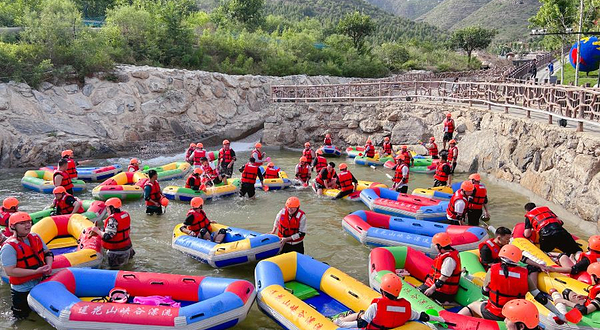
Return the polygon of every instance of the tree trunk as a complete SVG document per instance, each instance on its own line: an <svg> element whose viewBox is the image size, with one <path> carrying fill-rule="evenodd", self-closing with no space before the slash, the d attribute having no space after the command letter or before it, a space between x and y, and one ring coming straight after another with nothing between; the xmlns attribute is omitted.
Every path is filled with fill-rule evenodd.
<svg viewBox="0 0 600 330"><path fill-rule="evenodd" d="M467 50L468 61L468 65L469 63L470 65L471 57L472 50Z"/></svg>

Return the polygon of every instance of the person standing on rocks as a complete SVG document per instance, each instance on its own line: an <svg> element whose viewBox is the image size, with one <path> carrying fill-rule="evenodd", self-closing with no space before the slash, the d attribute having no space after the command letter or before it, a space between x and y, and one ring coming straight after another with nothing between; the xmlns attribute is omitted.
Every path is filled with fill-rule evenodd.
<svg viewBox="0 0 600 330"><path fill-rule="evenodd" d="M443 138L443 148L445 151L446 147L446 143L453 139L453 135L455 128L455 123L452 117L451 113L446 113L446 118L443 123L443 129L444 133Z"/></svg>
<svg viewBox="0 0 600 330"><path fill-rule="evenodd" d="M230 141L226 139L222 143L223 147L219 151L218 160L218 164L219 172L226 177L231 178L233 173L233 169L234 163L237 159L236 160L236 155L234 150L230 148Z"/></svg>
<svg viewBox="0 0 600 330"><path fill-rule="evenodd" d="M487 208L488 199L487 194L487 190L485 186L481 182L481 177L479 173L474 173L469 176L469 180L473 183L475 189L473 194L469 201L468 212L468 224L471 226L479 226L479 221L482 217L485 219L489 219L489 212Z"/></svg>
<svg viewBox="0 0 600 330"><path fill-rule="evenodd" d="M568 231L563 227L563 223L554 212L545 206L537 206L533 203L528 203L523 207L527 213L525 215L525 224L524 237L534 241L536 235L539 239L540 249L547 253L552 251L557 248L564 253L568 255L573 255L582 250Z"/></svg>
<svg viewBox="0 0 600 330"><path fill-rule="evenodd" d="M276 234L281 238L282 246L281 253L296 252L304 254L304 247L303 240L306 234L306 216L304 212L299 209L300 205L300 201L297 197L293 196L288 198L283 209L280 210L275 219L273 228L270 234Z"/></svg>
<svg viewBox="0 0 600 330"><path fill-rule="evenodd" d="M54 171L53 178L53 182L55 187L63 186L67 193L72 195L74 186L72 182L71 178L67 171L68 166L68 162L66 158L61 158L58 163L58 169Z"/></svg>
<svg viewBox="0 0 600 330"><path fill-rule="evenodd" d="M458 152L458 148L456 146L456 142L453 138L449 143L450 147L449 146L448 154L447 158L452 167L451 168L452 174L454 174L455 169L457 165Z"/></svg>
<svg viewBox="0 0 600 330"><path fill-rule="evenodd" d="M334 199L340 199L352 193L357 190L358 181L350 171L348 171L348 167L346 163L341 163L339 166L340 172L337 177L337 185L340 191Z"/></svg>
<svg viewBox="0 0 600 330"><path fill-rule="evenodd" d="M158 181L158 174L156 170L150 170L148 173L149 179L144 186L144 198L146 202L146 214L151 215L155 214L159 215L163 215L162 204L164 197Z"/></svg>
<svg viewBox="0 0 600 330"><path fill-rule="evenodd" d="M264 179L259 167L257 166L253 157L249 157L249 162L242 166L239 170L242 174L241 182L240 197L243 197L247 194L249 198L255 199L255 187L257 176L262 185Z"/></svg>
<svg viewBox="0 0 600 330"><path fill-rule="evenodd" d="M447 154L444 150L440 154L441 159L436 168L434 176L434 182L433 187L447 186L451 186L452 180L452 172L450 164L447 161Z"/></svg>

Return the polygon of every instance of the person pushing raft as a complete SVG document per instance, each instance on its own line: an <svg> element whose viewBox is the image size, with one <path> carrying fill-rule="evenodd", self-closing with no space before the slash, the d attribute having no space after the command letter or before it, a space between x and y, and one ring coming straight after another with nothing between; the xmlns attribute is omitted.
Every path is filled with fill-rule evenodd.
<svg viewBox="0 0 600 330"><path fill-rule="evenodd" d="M287 199L284 208L280 210L275 219L273 228L270 234L277 234L281 239L283 245L282 248L281 253L296 252L304 254L304 246L303 241L306 234L306 215L300 208L300 200L294 196Z"/></svg>
<svg viewBox="0 0 600 330"><path fill-rule="evenodd" d="M102 246L106 251L109 267L112 269L117 269L127 264L135 254L130 236L131 219L128 212L121 210L122 204L121 200L113 197L108 199L105 203L107 207L109 216L104 222L104 228L93 227L91 231L102 238Z"/></svg>

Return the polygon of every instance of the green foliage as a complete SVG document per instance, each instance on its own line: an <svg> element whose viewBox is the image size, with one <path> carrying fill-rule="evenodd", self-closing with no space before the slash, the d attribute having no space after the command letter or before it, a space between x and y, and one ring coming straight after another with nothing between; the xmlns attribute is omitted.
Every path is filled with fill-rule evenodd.
<svg viewBox="0 0 600 330"><path fill-rule="evenodd" d="M221 9L225 14L228 17L242 24L251 29L255 28L262 25L264 18L263 14L264 0L229 0L222 5L221 4Z"/></svg>
<svg viewBox="0 0 600 330"><path fill-rule="evenodd" d="M19 26L23 25L22 19L26 13L32 10L35 10L39 7L41 0L0 0L0 26L6 27Z"/></svg>
<svg viewBox="0 0 600 330"><path fill-rule="evenodd" d="M384 43L379 47L378 52L379 57L381 58L383 62L390 71L396 73L400 71L405 63L410 59L410 55L407 49L403 46L397 43Z"/></svg>
<svg viewBox="0 0 600 330"><path fill-rule="evenodd" d="M48 59L44 59L40 47L33 45L23 45L11 44L0 42L0 72L2 72L0 80L4 82L11 80L21 82L28 81L31 85L36 86L47 77L49 72L52 68L52 65Z"/></svg>
<svg viewBox="0 0 600 330"><path fill-rule="evenodd" d="M545 29L550 33L561 33L574 26L577 19L577 7L574 0L539 0L542 4L535 16L531 17L529 21L533 27ZM565 35L550 35L544 37L545 44L551 49L560 49L564 43L572 37Z"/></svg>
<svg viewBox="0 0 600 330"><path fill-rule="evenodd" d="M364 51L365 38L369 35L373 33L375 29L375 24L371 21L371 17L367 15L364 15L356 11L356 12L349 14L345 16L338 22L337 29L340 33L348 35L352 39L354 47L361 52Z"/></svg>
<svg viewBox="0 0 600 330"><path fill-rule="evenodd" d="M95 19L104 17L106 13L107 9L108 9L115 5L115 0L74 0L74 2L80 10L85 18L93 18Z"/></svg>
<svg viewBox="0 0 600 330"><path fill-rule="evenodd" d="M473 50L479 49L483 49L487 48L490 44L493 38L497 34L497 30L491 30L479 27L466 27L468 28L461 29L454 32L451 39L452 44L455 48L459 48L467 52L468 59L470 63L471 58L471 54Z"/></svg>

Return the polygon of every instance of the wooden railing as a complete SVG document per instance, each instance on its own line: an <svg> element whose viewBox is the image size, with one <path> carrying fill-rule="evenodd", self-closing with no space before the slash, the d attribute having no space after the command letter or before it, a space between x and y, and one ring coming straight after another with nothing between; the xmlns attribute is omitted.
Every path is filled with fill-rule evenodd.
<svg viewBox="0 0 600 330"><path fill-rule="evenodd" d="M468 103L470 107L473 103L486 104L490 110L492 106L502 106L507 113L510 108L524 111L527 117L531 117L531 112L545 114L551 124L554 117L576 122L578 131L582 131L584 124L593 126L600 127L600 90L567 86L482 82L415 81L380 81L374 82L325 85L287 85L271 86L271 96L272 102L339 102L347 103L366 102L397 101L412 102L422 99L431 101Z"/></svg>

